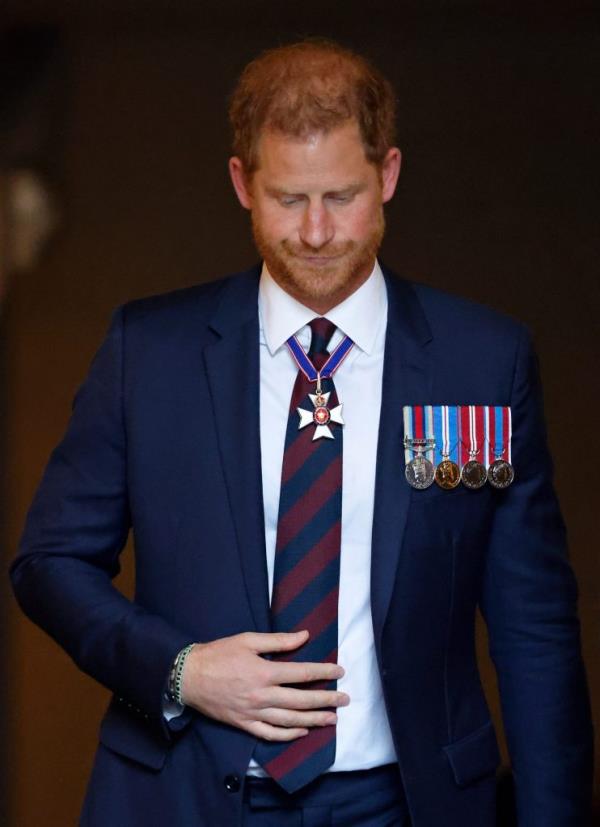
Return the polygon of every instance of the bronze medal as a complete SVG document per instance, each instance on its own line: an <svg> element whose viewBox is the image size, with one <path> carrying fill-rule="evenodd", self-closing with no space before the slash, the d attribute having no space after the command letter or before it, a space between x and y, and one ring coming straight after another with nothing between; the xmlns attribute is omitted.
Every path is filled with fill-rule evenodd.
<svg viewBox="0 0 600 827"><path fill-rule="evenodd" d="M470 459L463 467L461 473L461 478L462 482L467 488L475 490L480 488L487 482L487 473L484 465L473 459Z"/></svg>
<svg viewBox="0 0 600 827"><path fill-rule="evenodd" d="M496 459L490 466L487 473L487 479L492 486L498 489L503 489L508 487L514 480L514 468L510 463L502 459Z"/></svg>
<svg viewBox="0 0 600 827"><path fill-rule="evenodd" d="M437 466L435 470L435 481L442 489L449 490L458 486L461 479L461 475L459 467L456 463L445 457Z"/></svg>

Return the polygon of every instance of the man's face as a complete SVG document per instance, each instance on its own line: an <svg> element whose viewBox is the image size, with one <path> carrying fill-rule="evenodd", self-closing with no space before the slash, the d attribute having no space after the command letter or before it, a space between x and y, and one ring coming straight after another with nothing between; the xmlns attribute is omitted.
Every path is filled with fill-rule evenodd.
<svg viewBox="0 0 600 827"><path fill-rule="evenodd" d="M370 275L384 232L383 203L392 197L399 170L399 150L389 150L381 170L367 161L357 123L350 122L327 134L317 133L304 140L290 137L278 132L264 131L258 144L258 165L249 182L245 177L239 159L231 159L230 168L234 185L241 203L251 211L254 238L271 274L281 287L304 304L322 314L354 292Z"/></svg>

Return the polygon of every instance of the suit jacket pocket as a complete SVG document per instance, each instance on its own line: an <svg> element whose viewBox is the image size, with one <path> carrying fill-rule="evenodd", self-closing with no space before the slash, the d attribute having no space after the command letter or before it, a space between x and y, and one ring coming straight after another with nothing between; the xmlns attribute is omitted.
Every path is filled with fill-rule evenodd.
<svg viewBox="0 0 600 827"><path fill-rule="evenodd" d="M157 771L163 768L169 746L168 742L161 733L160 724L156 721L152 721L129 710L126 705L113 698L101 724L99 738L101 743L109 749L148 768Z"/></svg>
<svg viewBox="0 0 600 827"><path fill-rule="evenodd" d="M485 725L459 740L443 747L445 753L451 766L457 786L463 787L489 774L494 773L500 761L500 755L492 722L488 721Z"/></svg>

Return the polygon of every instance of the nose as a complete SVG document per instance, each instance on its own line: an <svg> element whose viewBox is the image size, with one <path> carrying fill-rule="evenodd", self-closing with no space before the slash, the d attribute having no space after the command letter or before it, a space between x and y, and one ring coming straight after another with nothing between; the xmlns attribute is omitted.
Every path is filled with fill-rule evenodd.
<svg viewBox="0 0 600 827"><path fill-rule="evenodd" d="M308 246L314 249L319 249L324 246L332 240L335 232L332 218L329 214L325 206L322 204L308 204L302 218L299 233L301 241Z"/></svg>

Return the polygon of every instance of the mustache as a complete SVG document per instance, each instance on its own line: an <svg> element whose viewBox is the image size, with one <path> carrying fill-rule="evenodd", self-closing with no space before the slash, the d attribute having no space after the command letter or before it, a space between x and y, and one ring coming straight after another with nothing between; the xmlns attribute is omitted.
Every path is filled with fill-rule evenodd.
<svg viewBox="0 0 600 827"><path fill-rule="evenodd" d="M299 258L306 257L317 257L321 258L336 257L343 255L353 249L355 245L351 240L342 245L331 245L324 247L315 248L304 244L296 244L285 240L282 244L287 253Z"/></svg>

